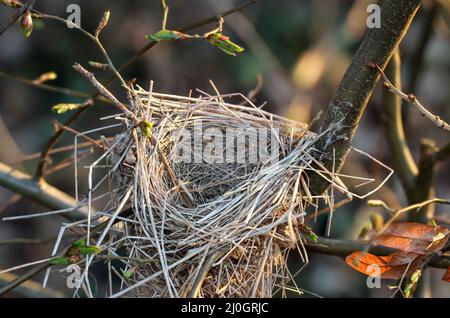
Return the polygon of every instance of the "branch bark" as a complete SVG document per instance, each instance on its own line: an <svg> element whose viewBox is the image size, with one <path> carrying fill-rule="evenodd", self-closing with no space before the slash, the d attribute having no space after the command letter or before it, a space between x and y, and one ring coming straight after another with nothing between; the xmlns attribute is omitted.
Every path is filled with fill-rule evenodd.
<svg viewBox="0 0 450 318"><path fill-rule="evenodd" d="M421 0L384 0L381 9L381 27L370 29L362 42L344 76L331 102L325 111L324 120L319 132L326 132L316 143L316 158L330 171L334 165L337 172L341 169L349 149L358 124L376 84L380 77L377 71L369 67L370 63L375 63L384 69L403 38L420 5ZM310 187L316 195L324 192L330 184L324 181L318 174L312 174L310 180Z"/></svg>
<svg viewBox="0 0 450 318"><path fill-rule="evenodd" d="M3 163L0 162L0 185L5 187L12 191L16 192L52 210L62 210L76 207L77 205L76 201L70 196L56 188L44 182L41 183L34 181L32 177ZM83 208L79 208L70 213L70 216L76 219L85 219L87 216L87 209Z"/></svg>
<svg viewBox="0 0 450 318"><path fill-rule="evenodd" d="M330 255L345 257L358 250L363 251L367 251L371 253L379 256L384 255L388 255L397 250L391 248L380 246L376 246L372 245L362 242L333 239L323 237L319 237L316 243L309 240L307 246L306 244L306 249L312 252ZM427 265L434 267L447 269L450 264L450 257L442 255L443 256L434 256Z"/></svg>
<svg viewBox="0 0 450 318"><path fill-rule="evenodd" d="M47 288L43 288L41 284L34 281L28 280L14 290L14 293L19 296L27 298L63 298L66 296L61 292L57 291ZM0 288L6 285L17 278L17 276L13 274L9 273L5 273L0 275Z"/></svg>

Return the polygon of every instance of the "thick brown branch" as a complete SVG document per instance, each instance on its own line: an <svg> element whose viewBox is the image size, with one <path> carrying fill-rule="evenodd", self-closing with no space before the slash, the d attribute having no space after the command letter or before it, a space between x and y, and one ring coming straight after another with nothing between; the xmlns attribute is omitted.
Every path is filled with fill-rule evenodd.
<svg viewBox="0 0 450 318"><path fill-rule="evenodd" d="M341 169L357 127L370 97L379 78L378 72L368 67L372 62L384 68L402 40L420 4L421 0L384 0L381 9L381 28L373 28L369 30L355 55L342 80L331 102L325 112L324 120L320 132L328 132L316 142L316 157L327 169L331 170L334 164L337 172ZM310 185L314 193L322 193L330 185L317 174L311 174ZM335 155L333 159L333 148Z"/></svg>

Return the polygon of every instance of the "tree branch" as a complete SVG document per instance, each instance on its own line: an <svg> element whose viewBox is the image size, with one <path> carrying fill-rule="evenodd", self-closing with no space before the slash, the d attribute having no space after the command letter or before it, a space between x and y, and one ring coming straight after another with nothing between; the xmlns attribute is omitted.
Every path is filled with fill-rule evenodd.
<svg viewBox="0 0 450 318"><path fill-rule="evenodd" d="M53 210L60 210L74 208L74 212L70 212L70 216L76 219L85 219L87 216L87 209L83 208L77 208L77 202L72 197L48 184L44 182L39 183L33 180L32 177L5 164L0 162L0 185L5 187L14 192L20 193L22 196L27 197L40 204Z"/></svg>
<svg viewBox="0 0 450 318"><path fill-rule="evenodd" d="M316 141L316 157L327 169L331 170L334 164L337 173L341 169L344 162L360 119L377 82L379 78L378 72L368 67L371 63L375 63L383 69L386 65L402 40L420 4L421 0L384 0L381 9L381 28L371 28L366 35L345 74L331 102L325 111L324 120L319 132L328 132ZM330 184L326 182L317 174L312 174L310 180L310 186L315 194L323 193Z"/></svg>
<svg viewBox="0 0 450 318"><path fill-rule="evenodd" d="M394 168L406 192L414 186L415 180L418 173L418 169L414 161L405 136L402 117L402 99L397 95L393 94L384 89L383 94L382 119L384 124L384 128ZM387 75L392 81L396 87L401 87L401 65L399 53L397 49L386 68Z"/></svg>
<svg viewBox="0 0 450 318"><path fill-rule="evenodd" d="M23 297L30 298L64 298L64 293L47 288L43 288L41 284L34 281L28 280L23 283L22 285L17 287L14 291L14 293ZM9 273L0 274L0 288L17 278L17 276L13 274Z"/></svg>
<svg viewBox="0 0 450 318"><path fill-rule="evenodd" d="M376 246L362 242L333 239L323 237L319 237L316 243L315 243L308 239L308 243L305 248L311 252L344 257L358 250L363 251L367 251L373 254L378 255L388 255L397 250L391 248L380 246ZM443 256L434 256L430 261L428 265L434 267L447 269L450 264L450 257L442 255Z"/></svg>

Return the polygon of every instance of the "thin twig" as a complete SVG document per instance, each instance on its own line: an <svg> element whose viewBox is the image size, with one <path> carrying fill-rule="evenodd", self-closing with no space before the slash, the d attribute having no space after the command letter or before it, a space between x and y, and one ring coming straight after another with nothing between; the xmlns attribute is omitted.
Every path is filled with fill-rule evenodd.
<svg viewBox="0 0 450 318"><path fill-rule="evenodd" d="M257 81L256 85L253 89L249 91L247 95L247 99L243 100L239 105L245 105L249 103L249 101L253 101L255 98L260 92L263 87L264 83L264 79L263 75L259 73L256 77Z"/></svg>
<svg viewBox="0 0 450 318"><path fill-rule="evenodd" d="M115 106L126 115L132 118L136 121L138 121L135 115L110 92L95 78L94 74L84 69L80 64L76 63L73 68L84 77L91 82L92 85L106 98L112 102L114 106Z"/></svg>
<svg viewBox="0 0 450 318"><path fill-rule="evenodd" d="M101 149L107 150L107 147L99 141L95 140L84 134L81 134L76 130L70 127L66 126L59 122L55 120L53 121L58 130L59 129L65 130L69 132L70 132L75 135L79 135L83 138L85 139L93 145Z"/></svg>
<svg viewBox="0 0 450 318"><path fill-rule="evenodd" d="M90 98L91 94L75 90L69 88L59 87L43 83L38 83L32 80L27 79L19 76L13 75L0 71L0 77L3 77L7 79L16 81L30 86L49 91L64 95L75 97L86 98ZM111 102L102 96L100 96L97 101L106 103L111 104Z"/></svg>
<svg viewBox="0 0 450 318"><path fill-rule="evenodd" d="M167 25L167 21L169 10L169 5L168 7L165 0L161 0L164 12L163 13L162 26L162 30L166 30Z"/></svg>
<svg viewBox="0 0 450 318"><path fill-rule="evenodd" d="M64 131L56 131L50 138L47 143L43 152L42 153L40 161L35 173L35 178L38 180L43 180L43 175L49 160L48 159L52 149L62 135ZM185 32L198 27L212 23L217 22L218 17L225 17L256 3L257 3L257 0L251 0L224 12L216 16L211 17L184 27L179 30L181 32ZM119 73L130 67L130 66L134 64L146 53L152 48L160 42L153 41L148 43L131 57L128 61L123 64L118 70ZM64 123L65 126L70 126L91 106L89 105L79 109L67 119ZM105 84L106 87L109 87L116 77L112 76ZM95 100L99 99L100 93L92 95L90 99Z"/></svg>
<svg viewBox="0 0 450 318"><path fill-rule="evenodd" d="M381 75L384 81L383 83L386 88L391 92L408 102L419 110L422 115L434 123L438 127L450 132L450 125L438 116L433 114L425 108L413 94L406 94L404 93L393 85L383 71L377 64L373 64L377 68Z"/></svg>

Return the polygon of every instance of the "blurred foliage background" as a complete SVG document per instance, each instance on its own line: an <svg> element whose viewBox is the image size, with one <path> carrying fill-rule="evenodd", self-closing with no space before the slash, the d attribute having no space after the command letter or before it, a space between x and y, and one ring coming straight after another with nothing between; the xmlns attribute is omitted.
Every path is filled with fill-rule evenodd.
<svg viewBox="0 0 450 318"><path fill-rule="evenodd" d="M257 86L259 77L263 79L261 89L255 100L258 105L267 100L265 109L303 122L309 122L329 101L366 31L367 6L374 1L319 0L315 1L285 0L263 1L225 18L224 32L247 50L237 57L231 57L198 40L157 45L124 74L126 79L136 78L143 87L147 87L150 80L155 82L154 91L184 95L197 88L213 93L208 82L211 78L222 93L241 92L245 94ZM81 34L53 21L35 21L35 28L30 38L25 38L16 24L0 37L0 72L33 80L48 71L55 71L59 77L50 84L90 93L95 90L71 68L75 61L85 65L91 60L102 60L98 49ZM450 37L448 12L430 1L424 2L401 46L403 87L406 92L414 92L431 111L446 119L450 118ZM31 174L35 172L37 160L20 161L27 155L41 151L53 131L52 120L62 121L69 115L57 115L51 111L51 105L82 100L34 88L0 76L0 160ZM66 7L73 2L81 6L81 24L86 29L94 31L104 11L111 10L111 19L101 38L114 63L120 66L148 42L144 37L161 29L162 8L159 0L101 1L75 0L37 0L35 8L46 13L67 17ZM298 283L308 298L317 294L328 297L377 297L390 295L386 282L381 289L368 289L365 283L366 277L349 268L341 258L310 254L310 263L298 276ZM390 159L381 120L381 87L377 88L359 127L353 144L389 165ZM240 3L232 0L205 0L169 1L168 28L178 28L217 14ZM46 238L55 236L63 219L59 217L47 217L23 221L0 223L0 241L15 238ZM331 236L338 238L355 239L372 209L356 198L352 203L336 211ZM414 110L404 106L406 134L416 161L421 138L434 139L439 147L448 143L448 136ZM49 256L53 244L29 245L5 245L0 243L0 269ZM0 217L47 210L2 188L0 192ZM382 179L384 169L357 156L350 156L344 169L354 174ZM371 197L384 200L394 207L406 205L405 195L395 174L385 187ZM100 104L89 109L73 127L80 131L100 126L99 117L115 112L108 106ZM69 167L46 178L50 183L69 193L73 193L73 169ZM435 182L437 197L450 198L449 162L439 167ZM432 269L433 297L450 296L450 286L441 280L443 270ZM53 275L49 286L64 291L64 279ZM450 220L448 208L437 206L437 214L440 221ZM0 21L5 22L13 11L0 6ZM66 134L57 145L73 144L73 136ZM324 217L314 227L319 234L324 234ZM111 90L119 96L124 93L116 83ZM199 33L211 30L213 24L194 30ZM295 273L300 263L293 256L292 266ZM107 79L110 74L98 73L100 81ZM104 275L100 269L97 279L100 285ZM56 163L66 156L52 156Z"/></svg>

